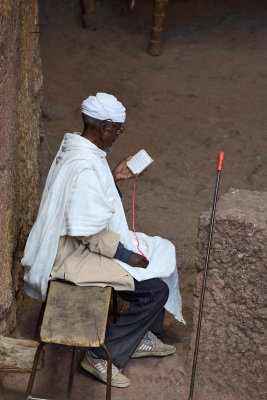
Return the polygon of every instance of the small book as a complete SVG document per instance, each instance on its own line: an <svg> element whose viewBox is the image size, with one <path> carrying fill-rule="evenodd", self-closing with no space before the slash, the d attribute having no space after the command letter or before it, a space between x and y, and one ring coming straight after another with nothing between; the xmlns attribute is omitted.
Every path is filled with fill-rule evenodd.
<svg viewBox="0 0 267 400"><path fill-rule="evenodd" d="M126 162L127 167L129 168L134 175L138 175L139 174L143 171L154 161L148 154L144 149L142 149L136 154L130 160Z"/></svg>

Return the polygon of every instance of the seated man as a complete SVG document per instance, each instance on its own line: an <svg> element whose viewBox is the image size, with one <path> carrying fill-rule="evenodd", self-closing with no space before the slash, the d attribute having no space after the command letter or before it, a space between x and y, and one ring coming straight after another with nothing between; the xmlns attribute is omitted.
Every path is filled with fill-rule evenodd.
<svg viewBox="0 0 267 400"><path fill-rule="evenodd" d="M112 286L122 298L130 303L129 308L122 313L117 322L109 327L106 334L105 343L111 355L113 363L112 374L112 386L127 387L131 382L118 370L123 368L130 357L165 356L172 354L176 351L174 346L164 344L156 337L163 329L165 307L177 320L183 322L174 247L170 242L159 237L150 237L142 233L138 233L141 250L147 258L138 253L135 235L129 230L116 181L134 177L125 164L131 157L126 158L111 172L106 160L106 153L122 132L125 119L125 108L114 96L99 92L96 96L91 96L82 103L82 113L84 128L82 133L65 134L59 150L50 169L43 194L37 219L30 233L26 246L22 264L25 268L25 290L28 295L41 301L45 300L49 279L64 279L77 285L98 286ZM81 363L82 367L106 383L107 362L101 349L96 348L86 353Z"/></svg>

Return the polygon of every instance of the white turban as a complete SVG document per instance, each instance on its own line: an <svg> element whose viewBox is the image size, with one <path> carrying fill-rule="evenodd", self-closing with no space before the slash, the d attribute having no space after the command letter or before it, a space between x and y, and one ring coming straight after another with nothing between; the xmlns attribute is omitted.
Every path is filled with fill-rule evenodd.
<svg viewBox="0 0 267 400"><path fill-rule="evenodd" d="M117 100L117 98L112 95L104 93L97 93L96 96L90 96L82 102L82 113L92 117L99 120L105 120L110 119L114 122L118 122L123 123L126 117L126 110L122 103Z"/></svg>

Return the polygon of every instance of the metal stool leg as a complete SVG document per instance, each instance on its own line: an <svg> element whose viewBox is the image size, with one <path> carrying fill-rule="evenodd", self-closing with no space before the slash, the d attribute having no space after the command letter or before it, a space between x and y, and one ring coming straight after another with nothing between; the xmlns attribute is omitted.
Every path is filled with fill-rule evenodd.
<svg viewBox="0 0 267 400"><path fill-rule="evenodd" d="M115 290L113 289L112 293L113 295L113 323L115 324L117 320L117 294Z"/></svg>
<svg viewBox="0 0 267 400"><path fill-rule="evenodd" d="M107 370L107 381L106 396L106 400L111 400L111 384L112 366L112 361L111 356L105 344L102 344L101 347L105 352L107 356L108 363Z"/></svg>
<svg viewBox="0 0 267 400"><path fill-rule="evenodd" d="M28 385L27 390L25 395L24 400L27 400L32 391L33 386L37 368L39 356L42 349L45 344L46 343L41 342L40 343L36 351L32 369Z"/></svg>
<svg viewBox="0 0 267 400"><path fill-rule="evenodd" d="M74 376L76 363L77 353L78 350L77 347L74 347L73 350L73 352L71 364L69 378L67 391L67 395L66 399L69 400L71 399L72 388L73 382L73 378Z"/></svg>

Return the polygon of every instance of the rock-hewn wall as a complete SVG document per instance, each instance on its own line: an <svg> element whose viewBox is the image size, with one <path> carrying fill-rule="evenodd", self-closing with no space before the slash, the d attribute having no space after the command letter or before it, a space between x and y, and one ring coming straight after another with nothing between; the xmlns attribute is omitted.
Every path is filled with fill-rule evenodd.
<svg viewBox="0 0 267 400"><path fill-rule="evenodd" d="M196 400L207 400L259 400L264 398L264 334L266 314L264 310L264 290L267 261L267 192L263 193L232 189L218 202L215 222L206 290L196 378ZM193 331L189 361L192 361L199 305L199 298L202 282L210 220L210 212L206 212L200 215L196 265L198 272L194 289Z"/></svg>
<svg viewBox="0 0 267 400"><path fill-rule="evenodd" d="M0 149L0 333L9 335L15 327L19 288L21 283L22 270L18 261L21 257L26 238L35 215L38 202L38 155L40 110L42 79L40 63L39 46L38 4L36 0L1 0L0 5L0 137L1 142Z"/></svg>

